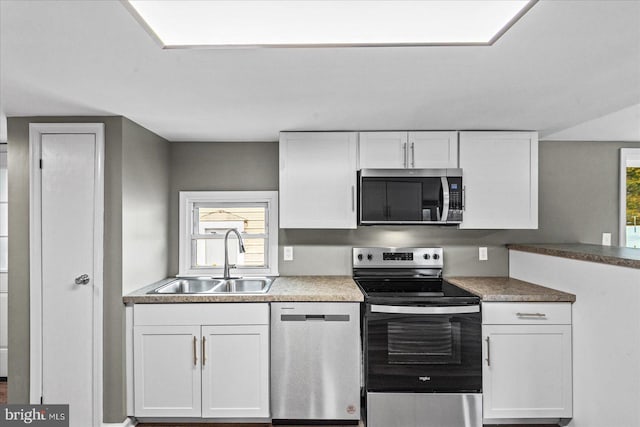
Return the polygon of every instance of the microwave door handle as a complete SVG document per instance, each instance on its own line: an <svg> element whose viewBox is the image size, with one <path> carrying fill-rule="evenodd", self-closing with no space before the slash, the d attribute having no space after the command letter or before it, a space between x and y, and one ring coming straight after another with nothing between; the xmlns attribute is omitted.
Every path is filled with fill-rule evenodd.
<svg viewBox="0 0 640 427"><path fill-rule="evenodd" d="M442 222L447 222L449 213L450 201L449 185L447 177L441 177L441 182L443 194L443 203L442 212L440 220Z"/></svg>

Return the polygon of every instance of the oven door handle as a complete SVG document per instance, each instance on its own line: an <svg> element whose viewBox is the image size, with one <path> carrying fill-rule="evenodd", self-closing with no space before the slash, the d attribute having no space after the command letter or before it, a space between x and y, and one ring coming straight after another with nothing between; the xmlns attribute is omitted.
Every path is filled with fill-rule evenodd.
<svg viewBox="0 0 640 427"><path fill-rule="evenodd" d="M411 306L402 306L380 305L371 305L370 310L373 313L411 314L426 315L453 314L472 313L476 313L480 312L480 305L462 306L439 306L433 307Z"/></svg>

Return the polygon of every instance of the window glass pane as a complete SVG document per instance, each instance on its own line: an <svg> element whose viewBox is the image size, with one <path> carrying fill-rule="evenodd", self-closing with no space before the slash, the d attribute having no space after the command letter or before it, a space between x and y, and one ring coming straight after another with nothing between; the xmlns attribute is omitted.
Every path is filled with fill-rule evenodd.
<svg viewBox="0 0 640 427"><path fill-rule="evenodd" d="M230 228L235 228L242 233L255 234L265 234L265 229L266 207L228 207L221 206L217 207L198 207L198 234L223 234Z"/></svg>
<svg viewBox="0 0 640 427"><path fill-rule="evenodd" d="M0 236L6 236L8 233L8 204L5 202L0 202Z"/></svg>
<svg viewBox="0 0 640 427"><path fill-rule="evenodd" d="M626 247L640 248L640 167L627 167L626 193Z"/></svg>
<svg viewBox="0 0 640 427"><path fill-rule="evenodd" d="M266 238L257 238L243 239L246 252L241 254L238 249L238 242L235 235L230 235L228 240L229 252L229 264L235 264L239 267L261 267L265 266L265 254ZM195 239L195 246L196 254L194 267L213 267L222 268L224 265L224 239Z"/></svg>
<svg viewBox="0 0 640 427"><path fill-rule="evenodd" d="M0 270L2 271L6 271L8 267L8 241L7 237L0 237Z"/></svg>

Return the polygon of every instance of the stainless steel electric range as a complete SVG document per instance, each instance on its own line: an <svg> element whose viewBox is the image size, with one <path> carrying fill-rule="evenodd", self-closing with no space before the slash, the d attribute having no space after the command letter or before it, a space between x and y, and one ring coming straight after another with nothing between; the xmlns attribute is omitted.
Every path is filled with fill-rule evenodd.
<svg viewBox="0 0 640 427"><path fill-rule="evenodd" d="M482 427L481 315L479 298L444 281L442 277L444 262L442 248L362 248L353 248L353 277L365 295L364 331L366 410L368 427L439 427L443 426Z"/></svg>

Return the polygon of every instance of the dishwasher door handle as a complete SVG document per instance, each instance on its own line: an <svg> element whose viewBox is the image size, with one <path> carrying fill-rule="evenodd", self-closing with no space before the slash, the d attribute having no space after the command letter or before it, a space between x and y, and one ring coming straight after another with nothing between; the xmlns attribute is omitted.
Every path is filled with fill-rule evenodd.
<svg viewBox="0 0 640 427"><path fill-rule="evenodd" d="M329 314L325 315L319 314L299 314L301 315L293 314L282 314L279 319L284 322L287 321L334 321L346 322L350 321L350 315L334 314Z"/></svg>

